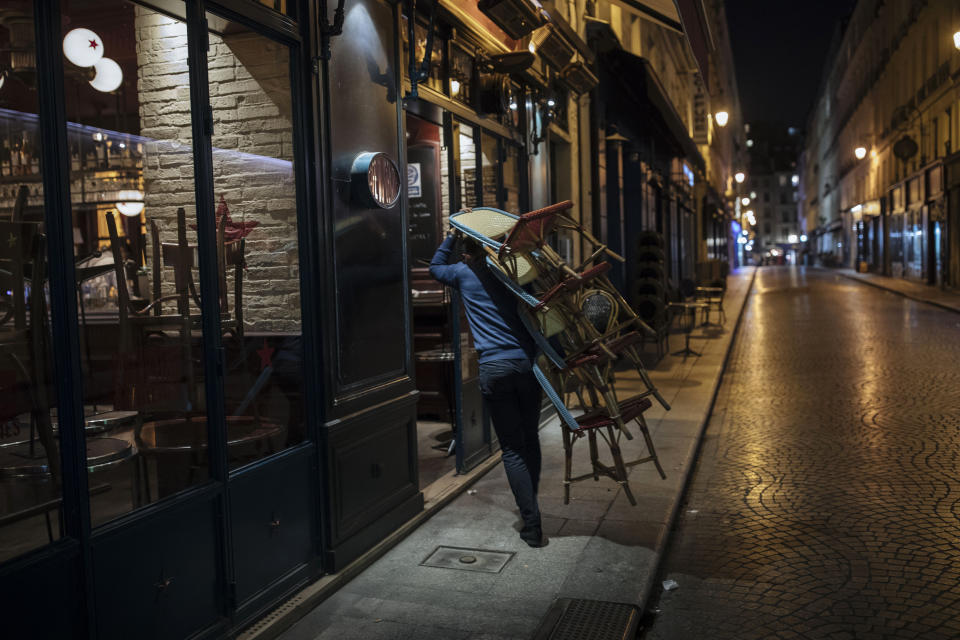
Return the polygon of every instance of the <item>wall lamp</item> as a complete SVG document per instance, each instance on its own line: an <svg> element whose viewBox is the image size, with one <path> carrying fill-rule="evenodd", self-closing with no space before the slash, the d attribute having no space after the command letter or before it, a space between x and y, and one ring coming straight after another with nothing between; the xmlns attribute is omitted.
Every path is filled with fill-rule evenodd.
<svg viewBox="0 0 960 640"><path fill-rule="evenodd" d="M867 153L867 149L863 146L859 146L855 148L854 153L855 157L859 160L861 160L865 157Z"/></svg>
<svg viewBox="0 0 960 640"><path fill-rule="evenodd" d="M955 48L956 48L960 51L960 31L958 31L953 34L953 40Z"/></svg>
<svg viewBox="0 0 960 640"><path fill-rule="evenodd" d="M714 118L716 122L719 127L725 127L727 124L729 119L729 115L727 111L721 110L714 114Z"/></svg>
<svg viewBox="0 0 960 640"><path fill-rule="evenodd" d="M746 177L744 172L740 171L738 171L734 176L735 181L739 184L743 183Z"/></svg>

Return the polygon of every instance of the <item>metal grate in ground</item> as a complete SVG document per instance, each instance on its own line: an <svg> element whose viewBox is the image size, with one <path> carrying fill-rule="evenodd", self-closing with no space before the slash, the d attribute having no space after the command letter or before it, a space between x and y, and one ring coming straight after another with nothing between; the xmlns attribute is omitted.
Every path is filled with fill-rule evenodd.
<svg viewBox="0 0 960 640"><path fill-rule="evenodd" d="M632 640L637 634L640 617L640 612L636 606L622 603L580 599L557 599L549 610L533 640Z"/></svg>

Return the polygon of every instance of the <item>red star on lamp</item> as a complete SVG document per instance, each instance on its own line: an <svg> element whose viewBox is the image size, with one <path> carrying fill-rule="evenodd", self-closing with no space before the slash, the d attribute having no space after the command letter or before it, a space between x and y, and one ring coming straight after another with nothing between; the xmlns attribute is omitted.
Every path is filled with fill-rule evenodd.
<svg viewBox="0 0 960 640"><path fill-rule="evenodd" d="M276 350L268 345L266 339L264 339L262 347L256 351L256 352L260 358L261 371L272 364L272 356L275 351Z"/></svg>
<svg viewBox="0 0 960 640"><path fill-rule="evenodd" d="M99 45L99 43L95 40L92 39L88 41L89 43L89 47L94 49L95 51Z"/></svg>

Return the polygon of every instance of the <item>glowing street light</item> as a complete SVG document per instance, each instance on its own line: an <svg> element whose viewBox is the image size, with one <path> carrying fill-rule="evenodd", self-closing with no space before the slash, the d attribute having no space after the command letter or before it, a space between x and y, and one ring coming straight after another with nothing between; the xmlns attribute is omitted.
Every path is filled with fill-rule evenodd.
<svg viewBox="0 0 960 640"><path fill-rule="evenodd" d="M721 110L714 114L714 118L718 126L725 127L728 122L729 116L728 111Z"/></svg>
<svg viewBox="0 0 960 640"><path fill-rule="evenodd" d="M734 176L735 181L739 184L744 182L745 178L746 177L744 172L740 171L738 171Z"/></svg>
<svg viewBox="0 0 960 640"><path fill-rule="evenodd" d="M743 197L741 200L741 204L745 206L749 205L750 203L750 198L746 197Z"/></svg>
<svg viewBox="0 0 960 640"><path fill-rule="evenodd" d="M960 50L960 31L958 31L953 34L953 39L955 47L959 50Z"/></svg>
<svg viewBox="0 0 960 640"><path fill-rule="evenodd" d="M858 146L854 151L855 155L858 160L865 158L867 152L866 148L862 146Z"/></svg>
<svg viewBox="0 0 960 640"><path fill-rule="evenodd" d="M800 241L802 242L806 242L808 238L806 234L802 234L800 237Z"/></svg>

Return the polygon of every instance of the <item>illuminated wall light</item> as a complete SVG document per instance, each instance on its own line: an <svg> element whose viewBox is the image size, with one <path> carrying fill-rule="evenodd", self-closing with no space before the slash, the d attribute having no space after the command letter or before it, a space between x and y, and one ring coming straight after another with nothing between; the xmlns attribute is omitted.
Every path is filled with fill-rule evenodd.
<svg viewBox="0 0 960 640"><path fill-rule="evenodd" d="M103 46L101 38L93 31L83 28L76 28L67 33L63 40L62 46L65 57L73 64L80 67L88 67L93 66L103 58Z"/></svg>
<svg viewBox="0 0 960 640"><path fill-rule="evenodd" d="M746 177L744 172L740 171L736 173L735 173L734 177L735 181L739 184L744 182L745 178Z"/></svg>
<svg viewBox="0 0 960 640"><path fill-rule="evenodd" d="M788 242L792 244L792 243L796 243L799 237L795 234L789 234L788 237Z"/></svg>
<svg viewBox="0 0 960 640"><path fill-rule="evenodd" d="M799 176L797 175L792 175L791 180L792 185L794 186L798 186L799 182Z"/></svg>
<svg viewBox="0 0 960 640"><path fill-rule="evenodd" d="M754 141L751 139L747 139L746 144L747 147L749 148L753 146L754 145Z"/></svg>
<svg viewBox="0 0 960 640"><path fill-rule="evenodd" d="M745 206L750 204L750 198L746 197L743 197L741 200L741 204Z"/></svg>
<svg viewBox="0 0 960 640"><path fill-rule="evenodd" d="M874 149L873 148L870 152L871 159L872 158L876 158L878 154L876 150Z"/></svg>
<svg viewBox="0 0 960 640"><path fill-rule="evenodd" d="M536 54L536 45L532 40L528 45L528 51L533 54Z"/></svg>
<svg viewBox="0 0 960 640"><path fill-rule="evenodd" d="M139 215L144 210L143 193L137 190L123 190L118 193L119 200L116 204L117 209L123 215L131 217Z"/></svg>
<svg viewBox="0 0 960 640"><path fill-rule="evenodd" d="M461 83L455 79L450 79L450 87L451 95L455 96L459 94L461 87Z"/></svg>
<svg viewBox="0 0 960 640"><path fill-rule="evenodd" d="M95 77L88 83L96 90L106 93L112 92L119 88L123 81L123 75L122 70L118 64L113 60L109 58L102 58L93 65L96 72Z"/></svg>
<svg viewBox="0 0 960 640"><path fill-rule="evenodd" d="M802 242L806 242L808 238L809 237L805 234L801 234L800 237L800 241Z"/></svg>
<svg viewBox="0 0 960 640"><path fill-rule="evenodd" d="M959 51L960 49L960 31L958 31L953 34L953 41L955 46Z"/></svg>
<svg viewBox="0 0 960 640"><path fill-rule="evenodd" d="M729 115L727 111L721 110L714 114L714 118L718 126L725 127L729 119Z"/></svg>
<svg viewBox="0 0 960 640"><path fill-rule="evenodd" d="M863 159L866 155L867 151L865 147L859 146L853 151L857 159Z"/></svg>

